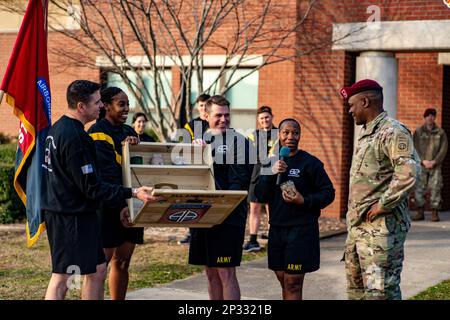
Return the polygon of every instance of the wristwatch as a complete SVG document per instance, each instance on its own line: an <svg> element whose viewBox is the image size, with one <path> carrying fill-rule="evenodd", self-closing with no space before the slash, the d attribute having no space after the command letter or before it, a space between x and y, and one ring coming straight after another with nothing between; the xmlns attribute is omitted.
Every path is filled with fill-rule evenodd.
<svg viewBox="0 0 450 320"><path fill-rule="evenodd" d="M137 198L138 189L136 188L132 188L132 196L133 198Z"/></svg>

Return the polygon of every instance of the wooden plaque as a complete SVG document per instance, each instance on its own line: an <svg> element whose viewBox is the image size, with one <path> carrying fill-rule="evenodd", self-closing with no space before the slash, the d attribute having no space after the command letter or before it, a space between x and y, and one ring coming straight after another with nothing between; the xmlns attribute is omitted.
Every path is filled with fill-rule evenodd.
<svg viewBox="0 0 450 320"><path fill-rule="evenodd" d="M136 145L124 144L122 161L124 185L129 187L150 186L155 188L154 194L162 196L166 199L158 203L150 203L145 205L139 199L129 199L128 204L133 223L137 226L182 227L210 227L222 223L238 204L246 198L248 191L215 190L215 185L213 167L213 162L209 146L204 146L176 143L153 143L146 142Z"/></svg>

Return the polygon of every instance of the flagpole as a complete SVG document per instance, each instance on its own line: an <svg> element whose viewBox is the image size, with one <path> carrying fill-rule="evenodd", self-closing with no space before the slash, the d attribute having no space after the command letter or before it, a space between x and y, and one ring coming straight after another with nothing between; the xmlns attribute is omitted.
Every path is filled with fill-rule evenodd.
<svg viewBox="0 0 450 320"><path fill-rule="evenodd" d="M1 103L3 98L4 92L3 90L0 90L0 105Z"/></svg>

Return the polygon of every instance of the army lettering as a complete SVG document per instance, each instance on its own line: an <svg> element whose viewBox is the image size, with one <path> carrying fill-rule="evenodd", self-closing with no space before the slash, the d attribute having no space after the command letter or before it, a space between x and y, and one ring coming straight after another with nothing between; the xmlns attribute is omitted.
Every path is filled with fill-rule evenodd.
<svg viewBox="0 0 450 320"><path fill-rule="evenodd" d="M218 257L217 259L217 263L231 263L231 257Z"/></svg>
<svg viewBox="0 0 450 320"><path fill-rule="evenodd" d="M294 271L301 271L302 267L302 265L300 264L288 264L287 266L287 270Z"/></svg>

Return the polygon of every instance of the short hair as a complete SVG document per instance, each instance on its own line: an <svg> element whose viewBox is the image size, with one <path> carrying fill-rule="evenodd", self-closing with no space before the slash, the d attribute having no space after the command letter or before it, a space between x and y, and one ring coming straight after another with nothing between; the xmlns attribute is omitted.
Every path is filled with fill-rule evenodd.
<svg viewBox="0 0 450 320"><path fill-rule="evenodd" d="M369 90L360 93L367 95L371 103L382 107L383 101L384 99L383 92L379 90Z"/></svg>
<svg viewBox="0 0 450 320"><path fill-rule="evenodd" d="M198 96L196 100L196 103L201 102L205 102L212 97L208 94L202 94Z"/></svg>
<svg viewBox="0 0 450 320"><path fill-rule="evenodd" d="M230 108L230 102L224 97L220 95L215 95L211 97L206 101L206 110L209 114L212 105L215 104L221 106L226 106L229 110Z"/></svg>
<svg viewBox="0 0 450 320"><path fill-rule="evenodd" d="M69 109L76 109L76 107L79 102L88 103L91 95L100 89L100 84L86 80L75 80L68 86L66 96L67 101Z"/></svg>
<svg viewBox="0 0 450 320"><path fill-rule="evenodd" d="M292 122L296 123L296 126L297 124L299 130L301 130L301 126L299 122L295 119L291 118L286 118L282 120L281 120L278 126L279 130L281 130L283 125L288 122Z"/></svg>
<svg viewBox="0 0 450 320"><path fill-rule="evenodd" d="M147 123L148 120L147 115L142 112L138 112L134 114L132 119L132 123L134 123L137 119L137 118L141 117L145 117L144 118Z"/></svg>
<svg viewBox="0 0 450 320"><path fill-rule="evenodd" d="M257 115L259 115L259 114L267 112L268 113L271 115L273 115L272 113L272 109L268 106L261 106L261 107L257 109Z"/></svg>
<svg viewBox="0 0 450 320"><path fill-rule="evenodd" d="M424 113L423 117L425 118L429 116L430 114L435 116L435 118L437 114L437 110L434 108L427 108Z"/></svg>

